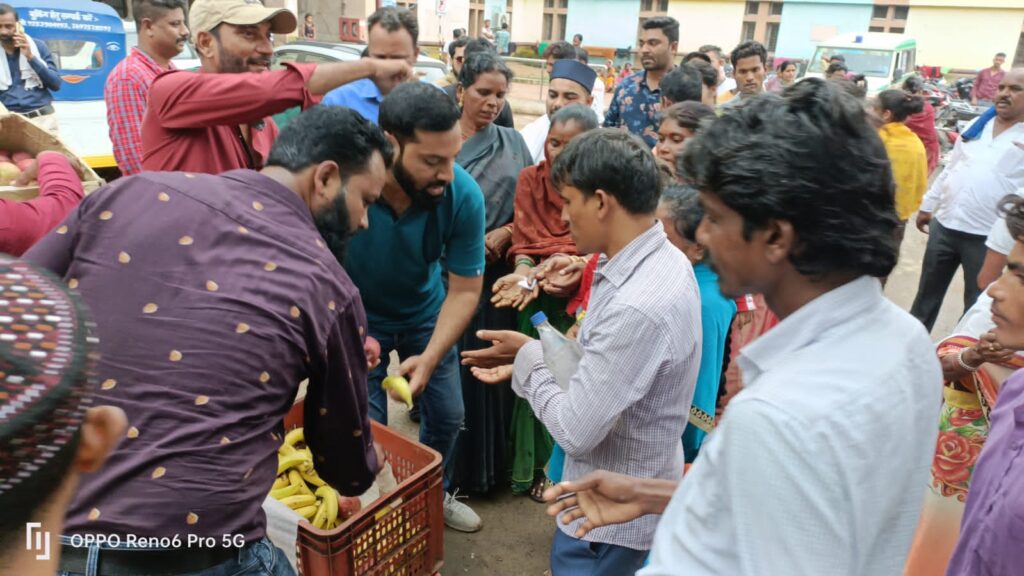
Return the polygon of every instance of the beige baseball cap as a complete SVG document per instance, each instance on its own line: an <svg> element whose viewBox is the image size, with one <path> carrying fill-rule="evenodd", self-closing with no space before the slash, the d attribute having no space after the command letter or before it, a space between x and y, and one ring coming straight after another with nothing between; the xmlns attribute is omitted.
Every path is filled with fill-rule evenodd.
<svg viewBox="0 0 1024 576"><path fill-rule="evenodd" d="M242 26L259 24L269 20L271 24L271 32L278 34L288 34L294 32L297 26L296 16L286 8L268 8L259 0L195 0L189 12L189 28L193 37L201 31L209 31L222 23Z"/></svg>

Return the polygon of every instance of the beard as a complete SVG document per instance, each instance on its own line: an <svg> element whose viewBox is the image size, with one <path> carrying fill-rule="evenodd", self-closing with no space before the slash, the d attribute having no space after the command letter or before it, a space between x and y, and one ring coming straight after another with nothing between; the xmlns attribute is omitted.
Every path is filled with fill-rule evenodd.
<svg viewBox="0 0 1024 576"><path fill-rule="evenodd" d="M226 51L222 43L218 45L219 63L219 73L238 73L249 72L251 66L260 66L265 65L269 68L272 59L268 57L251 57L245 58L236 56Z"/></svg>
<svg viewBox="0 0 1024 576"><path fill-rule="evenodd" d="M428 192L428 188L436 186L447 186L446 182L440 180L428 182L425 186L417 187L414 178L404 167L404 146L400 151L399 157L395 163L392 169L395 179L402 189L411 199L413 206L424 211L431 211L437 208L444 199L444 194L434 196Z"/></svg>
<svg viewBox="0 0 1024 576"><path fill-rule="evenodd" d="M333 202L322 211L314 215L314 222L317 229L329 249L341 265L343 265L349 239L354 235L350 220L350 216L346 201L347 190L343 187Z"/></svg>
<svg viewBox="0 0 1024 576"><path fill-rule="evenodd" d="M14 36L12 35L0 35L0 43L6 44L8 45L13 43L14 41Z"/></svg>

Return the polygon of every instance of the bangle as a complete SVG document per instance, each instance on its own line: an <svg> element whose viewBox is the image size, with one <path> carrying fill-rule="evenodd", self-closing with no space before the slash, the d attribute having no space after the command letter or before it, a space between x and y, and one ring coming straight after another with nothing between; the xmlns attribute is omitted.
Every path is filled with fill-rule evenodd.
<svg viewBox="0 0 1024 576"><path fill-rule="evenodd" d="M957 362L962 369L968 372L972 373L977 371L980 367L973 367L966 363L964 359L964 353L970 348L962 348L956 357Z"/></svg>
<svg viewBox="0 0 1024 576"><path fill-rule="evenodd" d="M530 258L526 257L519 257L515 262L515 266L524 265L533 268L535 265L534 261Z"/></svg>
<svg viewBox="0 0 1024 576"><path fill-rule="evenodd" d="M502 227L505 229L511 234L515 233L514 232L512 223L510 223Z"/></svg>

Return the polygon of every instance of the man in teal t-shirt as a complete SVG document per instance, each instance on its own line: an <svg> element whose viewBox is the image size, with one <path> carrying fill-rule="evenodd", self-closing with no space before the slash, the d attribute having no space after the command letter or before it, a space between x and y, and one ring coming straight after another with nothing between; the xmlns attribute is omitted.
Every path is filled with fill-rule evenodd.
<svg viewBox="0 0 1024 576"><path fill-rule="evenodd" d="M472 177L454 162L462 144L458 107L445 93L426 83L401 84L385 98L380 107L379 124L399 152L379 201L368 209L369 228L351 239L344 267L360 291L367 314L370 336L379 341L383 358L396 349L403 360L401 369L421 407L420 441L440 453L444 459L446 492L444 513L447 526L469 532L481 529L481 520L470 508L447 493L449 470L456 443L465 416L456 344L474 315L482 288L485 259L484 246L485 212L482 192ZM380 386L387 373L384 361L368 376L370 417L387 424L387 399ZM441 276L447 273L447 289Z"/></svg>

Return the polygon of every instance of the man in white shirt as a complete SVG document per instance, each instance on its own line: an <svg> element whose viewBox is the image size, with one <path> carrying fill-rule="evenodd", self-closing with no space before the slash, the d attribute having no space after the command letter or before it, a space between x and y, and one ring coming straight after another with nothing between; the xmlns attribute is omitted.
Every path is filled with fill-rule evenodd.
<svg viewBox="0 0 1024 576"><path fill-rule="evenodd" d="M703 130L685 152L686 171L695 178L706 213L697 237L708 249L727 297L759 291L782 322L741 352L744 388L732 401L666 508L670 481L630 479L604 472L548 490L549 511L580 527L577 536L604 524L663 511L647 568L640 575L819 576L900 575L918 521L937 434L934 417L941 398L942 374L931 341L918 322L884 297L879 281L896 265L898 248L893 235L897 221L887 155L857 100L822 79L800 82L786 97L760 95ZM847 151L843 163L829 163L837 146Z"/></svg>
<svg viewBox="0 0 1024 576"><path fill-rule="evenodd" d="M724 70L725 59L721 48L715 45L702 45L698 50L699 53L704 54L711 60L711 65L716 69L719 78L717 89L717 95L720 96L736 89L736 81L732 78L727 77Z"/></svg>
<svg viewBox="0 0 1024 576"><path fill-rule="evenodd" d="M922 201L916 224L921 231L929 234L918 290L910 312L930 330L934 325L950 282L957 269L962 266L965 278L964 311L971 307L981 290L976 280L985 260L985 239L996 220L998 200L1024 186L1024 68L1017 68L1008 72L1000 83L996 97L995 117L983 115L975 122L985 122L978 137L966 142L961 138L955 145L949 164L936 180ZM971 131L970 127L965 133L965 138Z"/></svg>
<svg viewBox="0 0 1024 576"><path fill-rule="evenodd" d="M572 104L584 104L591 107L593 98L587 86L596 83L596 72L581 62L569 59L563 59L554 61L550 72L550 79L546 102L547 114L538 118L523 128L520 132L527 144L536 165L544 160L545 144L550 127L550 117L562 107Z"/></svg>

